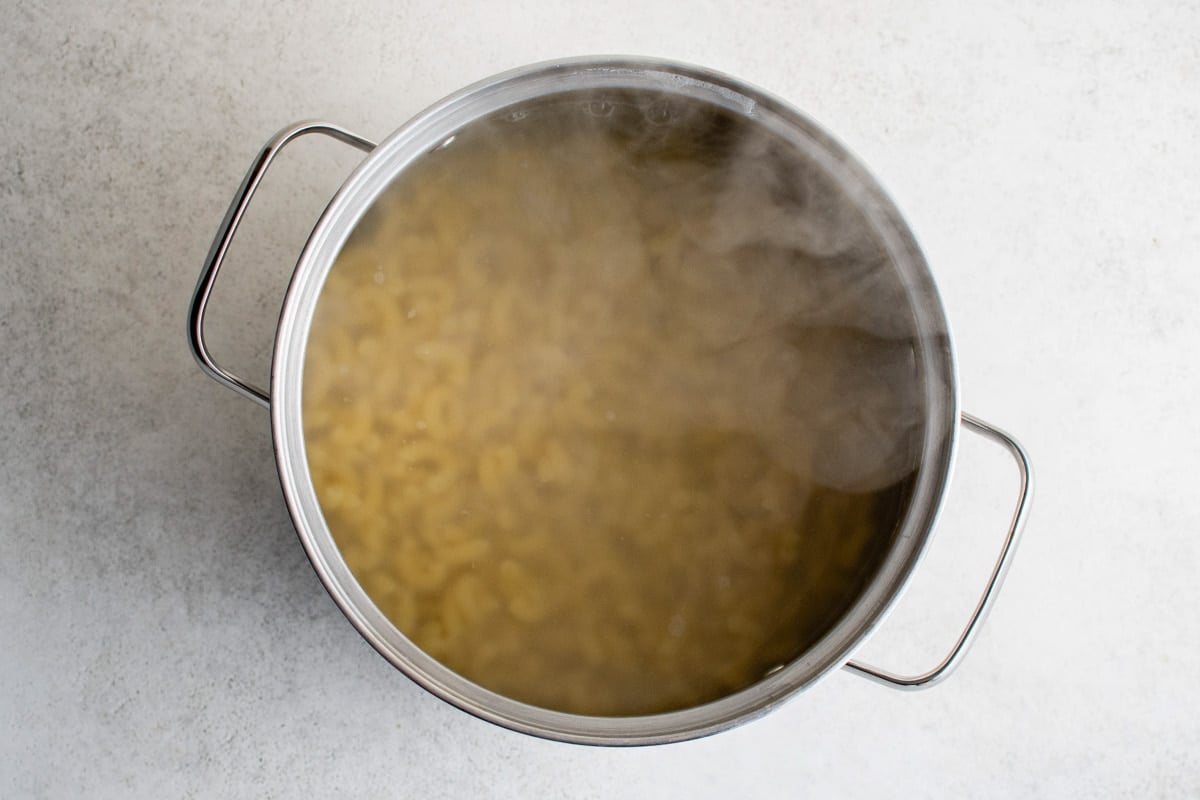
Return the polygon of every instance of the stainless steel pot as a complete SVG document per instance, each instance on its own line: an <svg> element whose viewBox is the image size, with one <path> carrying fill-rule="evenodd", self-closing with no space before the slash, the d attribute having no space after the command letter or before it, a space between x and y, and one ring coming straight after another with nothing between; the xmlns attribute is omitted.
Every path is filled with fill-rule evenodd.
<svg viewBox="0 0 1200 800"><path fill-rule="evenodd" d="M807 118L764 92L710 70L653 59L568 59L525 67L474 84L425 110L378 145L330 123L310 122L289 126L272 139L256 158L221 225L195 291L189 317L189 342L199 365L217 381L270 409L277 461L283 492L300 538L316 572L343 613L385 658L423 687L471 714L524 733L571 742L612 745L663 743L704 736L755 718L840 667L883 684L907 689L932 686L956 667L989 609L1007 568L1028 508L1031 487L1029 461L1019 443L1000 430L958 410L956 371L947 322L927 265L909 229L881 188L845 149ZM307 465L301 415L301 377L308 333L325 279L346 238L395 175L467 124L512 105L556 92L583 90L651 90L704 101L752 119L803 148L855 201L887 248L921 334L916 355L924 387L926 415L921 457L912 499L899 532L879 571L846 613L811 649L754 685L712 703L675 712L639 717L594 717L555 712L517 702L471 683L422 652L375 607L346 566L322 515ZM919 676L902 676L849 659L899 597L933 530L951 473L959 424L1000 444L1012 454L1020 474L1019 498L994 569L964 631L941 663ZM260 180L282 147L309 133L330 136L369 154L336 194L314 228L298 260L282 309L275 342L270 393L245 381L216 363L205 344L204 321L210 294L231 241Z"/></svg>

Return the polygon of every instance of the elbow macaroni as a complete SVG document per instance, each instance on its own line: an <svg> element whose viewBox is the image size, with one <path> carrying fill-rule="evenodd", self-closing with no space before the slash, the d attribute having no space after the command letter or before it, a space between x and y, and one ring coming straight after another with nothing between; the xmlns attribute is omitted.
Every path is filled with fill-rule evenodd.
<svg viewBox="0 0 1200 800"><path fill-rule="evenodd" d="M770 252L754 281L738 280L745 255L705 252L703 219L723 211L690 160L645 155L591 118L554 128L497 123L413 164L378 202L331 269L309 336L302 393L307 455L323 512L346 563L379 608L420 647L469 679L515 699L559 710L602 715L646 714L693 706L747 686L809 646L850 602L879 559L904 503L901 488L855 494L820 486L812 477L821 456L796 432L818 423L788 405L796 391L807 391L808 404L836 417L843 402L826 387L836 359L797 352L791 320L807 298L780 301L793 262Z"/></svg>

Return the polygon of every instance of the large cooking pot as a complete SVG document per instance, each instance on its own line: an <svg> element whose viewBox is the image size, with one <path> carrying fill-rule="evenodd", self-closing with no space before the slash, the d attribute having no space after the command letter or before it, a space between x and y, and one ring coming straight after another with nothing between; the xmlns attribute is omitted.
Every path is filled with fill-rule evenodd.
<svg viewBox="0 0 1200 800"><path fill-rule="evenodd" d="M1028 458L1016 440L998 429L959 411L955 366L946 318L927 266L913 236L881 188L845 149L809 120L779 100L730 77L706 69L641 58L560 60L518 69L472 85L429 107L378 145L330 123L310 122L287 127L269 142L255 160L220 227L197 286L190 309L189 341L199 365L217 381L269 409L281 486L302 543L318 576L348 619L383 656L421 686L471 714L518 731L570 742L612 745L665 743L708 735L760 715L840 667L883 684L907 689L930 686L947 676L958 663L989 608L1006 571L1026 513L1031 489ZM799 152L850 200L875 233L890 283L915 331L911 353L922 414L915 427L916 466L890 542L867 583L813 645L743 689L693 707L638 716L603 716L560 712L517 701L468 680L424 652L380 611L346 564L322 510L307 456L301 397L306 348L319 299L339 252L381 194L398 175L478 120L502 114L520 119L529 103L570 92L592 92L607 114L606 96L672 98L724 110ZM1020 474L1020 496L998 560L966 628L943 661L924 674L905 677L849 659L900 596L931 535L949 481L959 426L999 443L1013 455ZM369 153L323 212L298 260L283 304L274 346L270 391L254 386L215 363L204 341L204 318L211 291L235 231L264 173L284 145L313 132L328 136Z"/></svg>

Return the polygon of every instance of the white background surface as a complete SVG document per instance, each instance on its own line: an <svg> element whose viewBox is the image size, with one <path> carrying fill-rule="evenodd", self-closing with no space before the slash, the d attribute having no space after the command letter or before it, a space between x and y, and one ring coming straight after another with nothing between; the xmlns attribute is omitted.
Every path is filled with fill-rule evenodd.
<svg viewBox="0 0 1200 800"><path fill-rule="evenodd" d="M1194 2L810 2L750 4L638 2L480 4L7 3L0 28L0 797L783 797L1175 797L1200 795L1200 675L1197 361L1200 291L1200 7ZM422 692L368 648L334 607L306 562L278 493L266 413L207 380L192 363L183 335L186 303L215 227L256 149L284 123L317 115L379 138L435 99L484 76L539 59L600 52L657 55L713 66L771 90L806 111L862 157L893 195L926 249L957 335L964 407L1017 433L1035 458L1039 494L1023 548L983 636L956 677L928 693L897 694L839 672L768 717L704 741L640 750L591 749L538 741L481 723ZM943 525L911 594L863 655L898 668L924 666L951 642L998 547L1016 480L1001 452L966 438ZM281 160L243 230L213 317L219 356L252 376L265 379L275 316L289 267L319 211L357 158L339 145L312 143Z"/></svg>

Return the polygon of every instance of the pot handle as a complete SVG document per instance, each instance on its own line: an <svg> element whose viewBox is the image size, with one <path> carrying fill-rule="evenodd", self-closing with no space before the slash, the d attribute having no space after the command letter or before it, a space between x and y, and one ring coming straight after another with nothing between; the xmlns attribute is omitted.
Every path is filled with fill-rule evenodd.
<svg viewBox="0 0 1200 800"><path fill-rule="evenodd" d="M1001 551L990 578L966 626L948 655L935 668L916 676L901 676L883 669L855 661L848 661L843 668L882 685L909 690L931 687L946 678L960 663L992 605L1011 563L1011 558L1025 523L1032 493L1031 465L1026 451L1014 438L1002 430L964 412L960 418L965 428L992 440L1006 448L1015 460L1020 477L1019 497Z"/></svg>
<svg viewBox="0 0 1200 800"><path fill-rule="evenodd" d="M243 379L216 363L207 346L204 333L205 314L213 287L234 235L254 194L271 163L285 146L296 139L309 134L324 134L369 153L376 147L375 143L331 123L316 121L307 121L294 124L280 131L264 146L252 164L233 199L214 239L193 295L189 312L188 335L191 351L201 368L214 380L241 395L268 408L271 404L267 391Z"/></svg>

